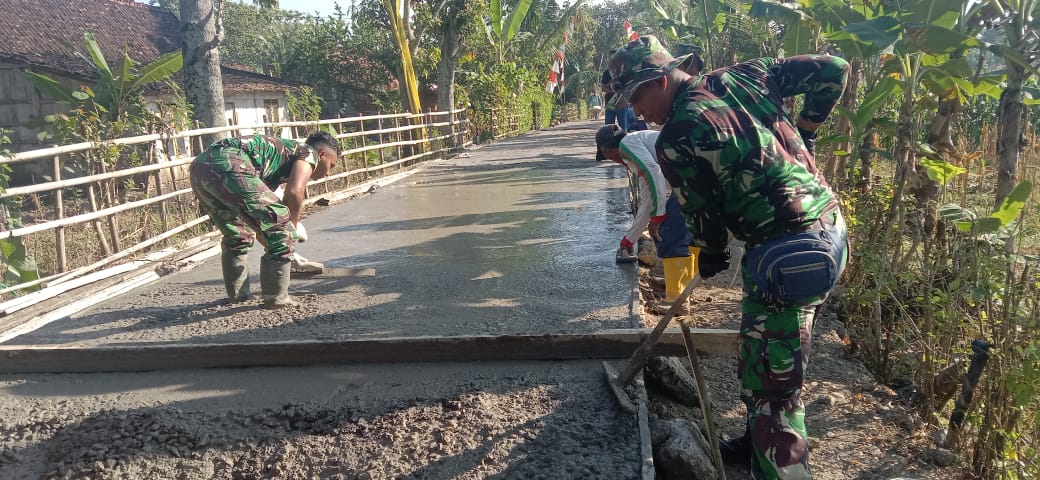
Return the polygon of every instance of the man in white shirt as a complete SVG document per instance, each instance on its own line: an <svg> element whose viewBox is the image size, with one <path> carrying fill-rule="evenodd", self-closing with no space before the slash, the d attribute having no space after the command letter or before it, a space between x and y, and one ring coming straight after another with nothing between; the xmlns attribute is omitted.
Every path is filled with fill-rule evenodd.
<svg viewBox="0 0 1040 480"><path fill-rule="evenodd" d="M659 132L650 130L626 132L616 125L607 125L600 128L596 136L597 148L603 157L625 166L637 178L639 204L633 223L620 242L619 256L633 254L635 242L648 227L657 249L657 256L663 259L666 285L666 303L672 303L695 273L695 260L689 248L691 237L677 201L670 193L671 188L664 177L656 160L655 147Z"/></svg>

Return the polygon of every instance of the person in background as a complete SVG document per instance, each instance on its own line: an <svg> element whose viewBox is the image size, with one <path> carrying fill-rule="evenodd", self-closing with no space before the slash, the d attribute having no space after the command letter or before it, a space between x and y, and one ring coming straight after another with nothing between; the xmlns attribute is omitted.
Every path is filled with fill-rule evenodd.
<svg viewBox="0 0 1040 480"><path fill-rule="evenodd" d="M636 243L643 231L649 228L650 236L655 242L657 256L662 259L666 285L666 296L663 303L653 306L658 309L667 308L679 295L694 274L694 260L689 247L691 236L679 211L680 207L658 165L654 151L659 132L651 131L624 132L617 124L600 127L596 135L597 147L605 158L625 166L637 179L639 204L631 226L621 239L617 259L624 261L634 256Z"/></svg>
<svg viewBox="0 0 1040 480"><path fill-rule="evenodd" d="M260 277L263 306L268 309L277 309L296 304L287 293L295 242L299 239L297 227L308 181L324 177L335 165L340 152L336 139L326 132L317 132L310 135L303 145L292 140L260 135L225 139L214 143L190 164L190 183L202 209L222 234L221 259L222 273L228 296L232 301L242 301L251 298L247 266L248 253L257 238L267 251L261 258ZM285 189L282 200L273 191L284 182Z"/></svg>
<svg viewBox="0 0 1040 480"><path fill-rule="evenodd" d="M603 102L601 97L598 91L594 91L590 96L587 102L588 111L591 119L595 120L598 119L603 109Z"/></svg>
<svg viewBox="0 0 1040 480"><path fill-rule="evenodd" d="M741 265L744 283L738 354L738 376L747 413L745 435L722 443L724 459L750 464L754 479L810 479L808 439L801 392L811 350L811 334L816 312L840 276L848 257L848 235L837 197L824 178L813 156L816 132L841 97L847 81L849 64L836 56L802 55L782 59L760 58L716 70L694 77L684 71L654 36L643 36L619 49L608 63L615 93L628 100L646 120L663 126L655 148L663 174L672 187L699 252L698 269L705 279L729 268L729 235L747 244ZM784 98L804 94L804 105L794 120L784 111Z"/></svg>

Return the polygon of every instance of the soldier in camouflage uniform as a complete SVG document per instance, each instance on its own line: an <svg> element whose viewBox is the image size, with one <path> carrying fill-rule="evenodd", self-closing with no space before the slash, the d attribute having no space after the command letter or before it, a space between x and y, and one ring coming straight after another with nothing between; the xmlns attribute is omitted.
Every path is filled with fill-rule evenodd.
<svg viewBox="0 0 1040 480"><path fill-rule="evenodd" d="M191 186L203 210L223 235L221 260L223 277L229 298L237 302L251 298L246 259L256 237L267 250L261 259L261 288L264 308L274 309L296 304L288 295L289 278L297 226L308 180L323 178L335 165L339 151L337 141L329 133L317 132L308 137L305 143L257 134L250 137L224 139L213 144L193 161L190 167ZM286 184L283 198L279 199L273 191L282 183Z"/></svg>
<svg viewBox="0 0 1040 480"><path fill-rule="evenodd" d="M808 55L779 59L757 59L692 77L677 67L686 59L673 59L654 36L646 36L629 43L610 59L610 68L618 91L648 120L663 126L655 148L663 173L674 189L696 245L700 247L699 271L706 278L729 268L728 242L732 236L745 242L747 250L741 265L744 282L739 349L738 376L748 414L745 435L722 443L726 459L750 464L755 479L809 479L808 440L800 394L810 352L811 333L815 314L844 267L848 253L848 239L838 200L815 163L813 148L815 132L844 92L849 64L837 57ZM784 110L783 98L804 93L804 107L794 121Z"/></svg>

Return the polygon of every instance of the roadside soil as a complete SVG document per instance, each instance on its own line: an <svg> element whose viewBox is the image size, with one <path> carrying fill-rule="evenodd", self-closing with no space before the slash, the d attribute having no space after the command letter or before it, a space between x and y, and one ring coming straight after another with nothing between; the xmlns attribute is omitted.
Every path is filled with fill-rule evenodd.
<svg viewBox="0 0 1040 480"><path fill-rule="evenodd" d="M885 480L901 478L925 480L944 480L969 478L958 466L960 461L954 453L937 447L932 440L935 427L922 423L893 389L879 384L859 360L849 353L849 338L845 327L838 315L840 298L832 298L822 308L813 332L812 355L802 397L807 409L806 421L810 436L810 464L815 480ZM690 314L684 317L691 327L739 329L742 281L739 277L739 245L731 248L734 255L731 269L702 282L690 297ZM717 428L725 438L739 436L743 433L745 408L739 397L739 384L736 378L737 361L735 357L700 357L701 365L705 375ZM639 287L644 301L643 323L651 329L662 318L651 307L664 297L663 283L653 280L663 278L662 266L649 267L641 261ZM663 418L688 418L704 429L700 409L683 405L665 391L648 382L651 413ZM727 466L727 479L750 479L750 469L734 466ZM653 252L654 244L645 238L640 243L641 254ZM689 362L684 357L683 361L689 370Z"/></svg>

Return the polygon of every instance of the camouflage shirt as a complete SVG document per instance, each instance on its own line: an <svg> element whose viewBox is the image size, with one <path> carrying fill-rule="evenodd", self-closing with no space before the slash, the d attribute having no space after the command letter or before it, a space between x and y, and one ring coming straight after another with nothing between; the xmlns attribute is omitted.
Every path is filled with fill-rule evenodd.
<svg viewBox="0 0 1040 480"><path fill-rule="evenodd" d="M286 181L296 160L304 160L313 166L317 165L317 156L309 146L292 140L258 134L252 136L224 139L213 144L210 148L220 148L222 154L227 155L239 152L246 158L250 160L251 164L257 171L265 184L274 189Z"/></svg>
<svg viewBox="0 0 1040 480"><path fill-rule="evenodd" d="M696 245L710 252L723 250L728 242L727 228L739 240L758 243L801 231L815 222L824 211L837 206L837 200L805 146L792 120L784 109L782 98L805 93L801 116L809 121L823 122L843 92L848 74L848 65L843 59L827 56L805 55L781 59L758 59L716 70L690 80L681 87L674 100L656 146L659 163L679 202Z"/></svg>

